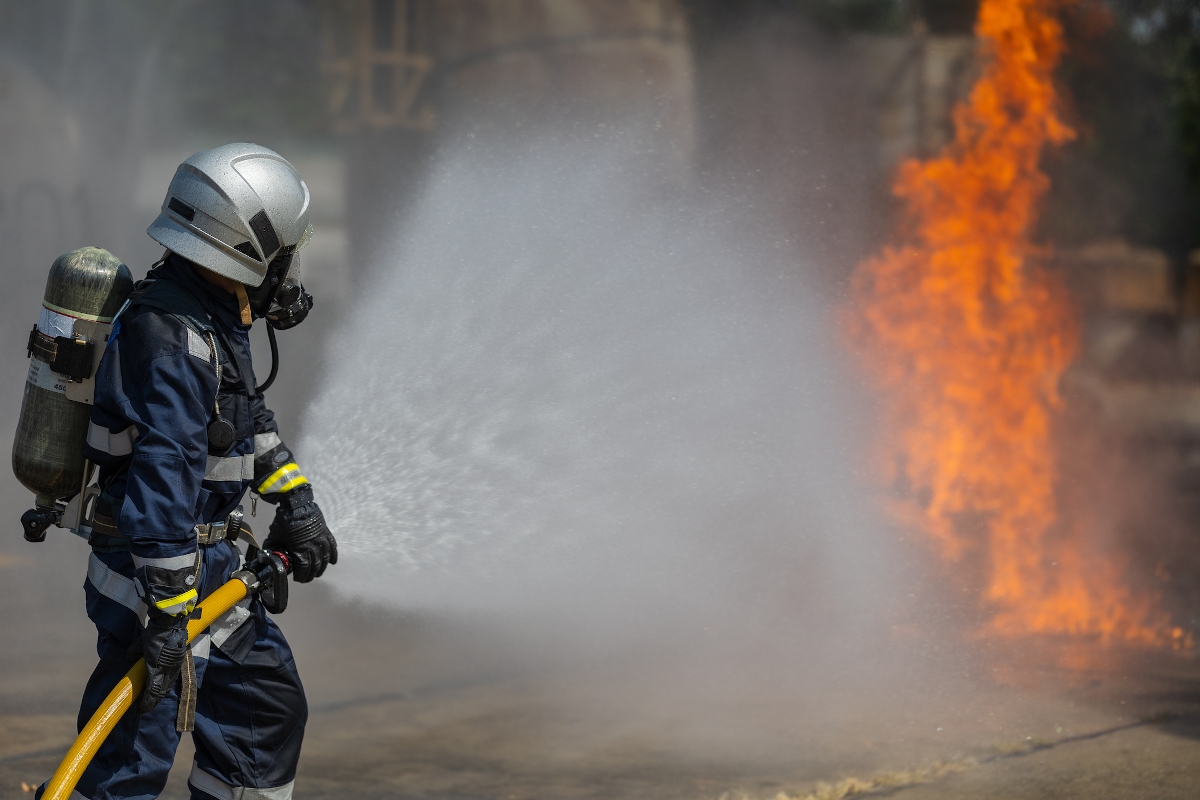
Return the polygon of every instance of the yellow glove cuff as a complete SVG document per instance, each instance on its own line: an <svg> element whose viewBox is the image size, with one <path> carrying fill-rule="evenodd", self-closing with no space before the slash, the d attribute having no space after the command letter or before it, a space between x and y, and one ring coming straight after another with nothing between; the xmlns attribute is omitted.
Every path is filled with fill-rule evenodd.
<svg viewBox="0 0 1200 800"><path fill-rule="evenodd" d="M258 485L255 491L259 495L289 492L299 486L309 483L307 479L301 472L296 462L289 462L274 472Z"/></svg>

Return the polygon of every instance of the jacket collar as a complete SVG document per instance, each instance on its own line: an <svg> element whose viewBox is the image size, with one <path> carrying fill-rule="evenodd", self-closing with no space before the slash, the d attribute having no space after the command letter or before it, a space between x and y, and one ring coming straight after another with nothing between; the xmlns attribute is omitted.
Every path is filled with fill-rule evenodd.
<svg viewBox="0 0 1200 800"><path fill-rule="evenodd" d="M195 296L212 318L219 319L224 326L239 330L249 330L249 326L242 325L237 299L234 295L204 281L197 272L194 263L175 253L169 253L163 262L148 273L147 278L170 280L182 286Z"/></svg>

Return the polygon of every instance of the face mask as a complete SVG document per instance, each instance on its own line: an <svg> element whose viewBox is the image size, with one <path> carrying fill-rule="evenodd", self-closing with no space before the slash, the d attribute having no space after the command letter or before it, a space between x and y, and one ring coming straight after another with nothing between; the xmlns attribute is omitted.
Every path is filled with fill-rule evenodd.
<svg viewBox="0 0 1200 800"><path fill-rule="evenodd" d="M313 297L304 290L301 280L298 252L277 255L269 264L263 282L247 292L251 310L256 317L264 318L273 329L284 330L294 327L303 321L313 306Z"/></svg>

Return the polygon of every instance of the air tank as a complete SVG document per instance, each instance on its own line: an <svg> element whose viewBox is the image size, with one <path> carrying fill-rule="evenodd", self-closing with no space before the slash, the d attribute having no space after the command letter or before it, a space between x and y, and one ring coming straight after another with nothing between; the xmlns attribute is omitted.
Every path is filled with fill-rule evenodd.
<svg viewBox="0 0 1200 800"><path fill-rule="evenodd" d="M20 483L36 494L36 506L53 509L56 501L79 494L84 477L85 462L82 451L90 418L94 375L106 342L113 318L134 288L130 269L108 251L94 247L85 247L61 255L52 263L38 322L29 339L30 365L12 455L13 470Z"/></svg>

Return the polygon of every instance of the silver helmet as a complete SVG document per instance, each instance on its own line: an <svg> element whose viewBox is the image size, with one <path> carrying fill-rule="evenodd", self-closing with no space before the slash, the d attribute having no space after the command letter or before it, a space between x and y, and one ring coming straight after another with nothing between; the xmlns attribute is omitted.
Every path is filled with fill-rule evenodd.
<svg viewBox="0 0 1200 800"><path fill-rule="evenodd" d="M171 182L159 215L146 232L164 247L213 272L255 288L263 282L273 258L296 252L311 236L309 190L289 161L268 148L248 143L233 143L195 154L181 164Z"/></svg>

